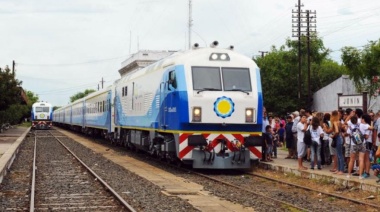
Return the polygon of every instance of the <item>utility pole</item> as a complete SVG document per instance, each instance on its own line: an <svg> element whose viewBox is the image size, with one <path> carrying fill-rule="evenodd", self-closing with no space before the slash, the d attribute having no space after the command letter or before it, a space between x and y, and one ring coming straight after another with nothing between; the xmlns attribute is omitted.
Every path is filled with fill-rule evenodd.
<svg viewBox="0 0 380 212"><path fill-rule="evenodd" d="M103 86L105 81L103 80L103 76L101 82L100 80L101 84L101 88L103 89Z"/></svg>
<svg viewBox="0 0 380 212"><path fill-rule="evenodd" d="M188 32L189 39L188 41L189 43L188 46L189 44L188 48L191 49L191 35L192 19L192 0L189 0L189 13L188 28Z"/></svg>
<svg viewBox="0 0 380 212"><path fill-rule="evenodd" d="M316 24L316 11L312 12L314 11L307 10L307 40L308 58L308 102L307 100L308 109L311 109L311 71L310 64L311 66L310 55L310 37L315 35L316 34L311 35L310 32L312 32L310 31L315 32ZM314 28L314 31L312 29L310 28ZM313 15L315 16L310 16Z"/></svg>
<svg viewBox="0 0 380 212"><path fill-rule="evenodd" d="M293 29L292 33L293 31L292 37L298 37L298 60L299 64L298 71L298 101L300 105L301 99L301 67L302 63L301 46L301 24L303 20L303 16L302 13L304 13L301 9L301 0L298 0L298 5L296 5L297 9L298 10L292 10L293 16L292 14L292 19L293 17L292 23L296 23L296 24L292 26L297 28L297 32Z"/></svg>
<svg viewBox="0 0 380 212"><path fill-rule="evenodd" d="M268 54L268 51L259 51L257 52L261 53L261 57L263 58L264 57L267 52Z"/></svg>
<svg viewBox="0 0 380 212"><path fill-rule="evenodd" d="M12 66L12 73L14 76L15 72L15 61L13 59Z"/></svg>

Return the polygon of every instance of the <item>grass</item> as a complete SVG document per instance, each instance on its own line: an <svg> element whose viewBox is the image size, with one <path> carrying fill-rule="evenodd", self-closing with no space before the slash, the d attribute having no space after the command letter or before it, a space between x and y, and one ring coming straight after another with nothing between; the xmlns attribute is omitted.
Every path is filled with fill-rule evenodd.
<svg viewBox="0 0 380 212"><path fill-rule="evenodd" d="M31 127L31 122L21 122L23 123L19 124L19 126L24 127Z"/></svg>

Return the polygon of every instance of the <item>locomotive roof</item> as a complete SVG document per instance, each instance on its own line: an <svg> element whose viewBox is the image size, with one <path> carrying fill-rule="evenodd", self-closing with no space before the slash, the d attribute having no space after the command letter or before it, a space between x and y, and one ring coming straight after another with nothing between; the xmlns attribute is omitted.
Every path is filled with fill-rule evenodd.
<svg viewBox="0 0 380 212"><path fill-rule="evenodd" d="M52 104L51 104L47 102L36 102L31 106L34 107L43 106L52 107Z"/></svg>
<svg viewBox="0 0 380 212"><path fill-rule="evenodd" d="M185 51L177 52L173 53L173 54L158 61L142 69L132 71L132 72L128 73L121 78L121 81L127 80L141 76L147 73L151 72L167 67L180 64L185 64L190 60L197 57L209 57L213 53L227 53L231 57L238 60L251 63L257 66L251 58L229 49L215 48L208 47L206 48L198 48Z"/></svg>

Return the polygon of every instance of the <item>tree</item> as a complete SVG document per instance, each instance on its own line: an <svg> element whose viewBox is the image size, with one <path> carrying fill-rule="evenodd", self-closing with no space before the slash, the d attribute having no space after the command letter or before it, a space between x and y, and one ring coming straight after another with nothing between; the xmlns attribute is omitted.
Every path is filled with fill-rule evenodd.
<svg viewBox="0 0 380 212"><path fill-rule="evenodd" d="M16 79L14 73L7 67L4 69L0 70L0 123L8 123L15 124L19 123L22 118L28 115L29 109L27 105L21 105L21 94L22 90L21 86L22 82Z"/></svg>
<svg viewBox="0 0 380 212"><path fill-rule="evenodd" d="M70 97L70 101L73 102L76 100L80 99L88 95L93 92L95 92L95 90L91 89L87 89L83 92L79 92L76 94Z"/></svg>
<svg viewBox="0 0 380 212"><path fill-rule="evenodd" d="M19 102L20 98L20 89L22 82L16 79L14 73L13 74L7 65L6 68L1 70L0 71L0 111L3 111L7 109L11 105Z"/></svg>
<svg viewBox="0 0 380 212"><path fill-rule="evenodd" d="M377 41L370 41L368 44L364 46L363 50L360 50L354 47L346 47L342 48L342 59L343 63L347 69L350 79L352 79L358 92L367 91L370 96L374 96L378 95L380 88L379 75L380 77L380 39Z"/></svg>
<svg viewBox="0 0 380 212"><path fill-rule="evenodd" d="M287 39L285 45L279 46L281 47L277 49L274 45L270 52L264 57L258 57L254 59L260 68L263 93L264 99L264 103L268 111L272 111L279 114L284 114L288 112L300 109L299 107L303 108L307 108L309 101L307 98L308 89L307 82L307 53L306 38L304 36L301 43L301 54L302 58L301 79L301 101L298 100L298 42ZM311 61L311 94L332 82L345 73L345 68L328 58L330 51L324 47L322 39L315 38L311 43L310 51Z"/></svg>
<svg viewBox="0 0 380 212"><path fill-rule="evenodd" d="M35 95L32 91L25 90L26 96L27 94L28 102L28 106L30 106L31 107L34 103L39 101L39 97L36 93Z"/></svg>

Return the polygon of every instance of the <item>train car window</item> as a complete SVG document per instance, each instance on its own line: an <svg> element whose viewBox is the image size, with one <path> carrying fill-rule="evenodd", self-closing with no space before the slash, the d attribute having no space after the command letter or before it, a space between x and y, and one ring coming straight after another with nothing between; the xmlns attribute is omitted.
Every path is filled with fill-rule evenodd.
<svg viewBox="0 0 380 212"><path fill-rule="evenodd" d="M124 90L124 86L122 89L122 95L124 98L125 95Z"/></svg>
<svg viewBox="0 0 380 212"><path fill-rule="evenodd" d="M222 90L220 72L220 68L218 67L192 67L193 88L195 90L214 90L218 91Z"/></svg>
<svg viewBox="0 0 380 212"><path fill-rule="evenodd" d="M224 89L226 91L252 91L249 69L247 68L222 68L222 73Z"/></svg>
<svg viewBox="0 0 380 212"><path fill-rule="evenodd" d="M124 87L124 93L126 97L128 93L128 87L126 87L128 86Z"/></svg>

